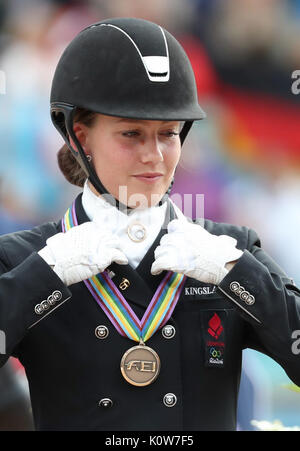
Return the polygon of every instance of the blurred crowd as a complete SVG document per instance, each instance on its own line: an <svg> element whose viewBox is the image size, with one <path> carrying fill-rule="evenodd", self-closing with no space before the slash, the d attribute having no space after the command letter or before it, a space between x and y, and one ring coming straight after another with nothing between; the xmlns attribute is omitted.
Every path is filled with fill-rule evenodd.
<svg viewBox="0 0 300 451"><path fill-rule="evenodd" d="M52 77L59 58L66 45L85 26L109 17L138 17L153 21L165 27L179 39L191 60L196 76L200 104L207 113L207 119L195 124L185 144L172 193L204 194L204 216L212 220L250 226L257 232L264 248L287 273L300 286L300 241L298 237L300 226L300 96L292 92L292 72L300 68L300 0L152 0L148 2L137 0L0 0L0 234L8 233L60 218L79 190L65 181L58 168L56 154L62 144L62 140L51 123L49 112L49 100ZM283 407L286 399L278 387L270 387L261 394L265 409L258 403L255 408L256 373L253 365L261 369L261 361L251 355L247 359L253 363L242 381L241 396L244 408L240 410L240 428L250 428L251 419L273 421L274 412L296 425L297 417L288 416ZM23 427L18 418L10 427L1 415L8 404L0 398L0 429L30 427L30 406L26 404L27 388L22 387L25 405ZM10 360L5 371L9 372L12 365L19 381L20 367L16 373L16 363ZM291 403L300 407L300 395L295 393ZM253 418L268 413L269 418ZM265 374L266 386L271 382ZM278 381L285 377L280 374ZM271 371L279 371L275 366Z"/></svg>

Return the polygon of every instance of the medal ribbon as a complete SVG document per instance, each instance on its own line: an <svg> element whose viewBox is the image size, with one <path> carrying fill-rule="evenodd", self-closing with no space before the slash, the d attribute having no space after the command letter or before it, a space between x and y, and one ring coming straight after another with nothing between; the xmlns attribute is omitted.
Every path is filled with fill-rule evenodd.
<svg viewBox="0 0 300 451"><path fill-rule="evenodd" d="M137 342L141 340L145 342L161 327L168 321L178 301L187 276L169 271L159 285L141 320L136 315L122 294L118 289L109 276L106 270L86 280L84 282L91 294L115 327L121 335ZM66 212L62 221L62 231L65 232L78 224L75 208L75 200L72 205Z"/></svg>

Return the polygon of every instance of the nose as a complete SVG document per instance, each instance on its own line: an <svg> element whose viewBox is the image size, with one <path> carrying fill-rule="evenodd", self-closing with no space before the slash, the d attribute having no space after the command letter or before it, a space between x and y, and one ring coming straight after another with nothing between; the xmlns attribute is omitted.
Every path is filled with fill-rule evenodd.
<svg viewBox="0 0 300 451"><path fill-rule="evenodd" d="M150 163L148 162L155 163L162 162L164 159L162 151L162 144L159 140L157 136L153 136L153 137L145 139L144 141L140 143L140 159L142 163Z"/></svg>

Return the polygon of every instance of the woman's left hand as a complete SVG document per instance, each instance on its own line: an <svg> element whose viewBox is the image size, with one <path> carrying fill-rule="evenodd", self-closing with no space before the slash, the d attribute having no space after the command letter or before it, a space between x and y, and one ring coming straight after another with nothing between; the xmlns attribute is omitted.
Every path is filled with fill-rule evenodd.
<svg viewBox="0 0 300 451"><path fill-rule="evenodd" d="M213 284L218 285L228 272L225 266L226 263L239 259L244 252L236 248L237 243L236 239L227 235L223 235L217 236L210 233L201 226L187 221L175 219L168 224L168 233L164 235L155 251L155 260L150 271L154 275L158 274L165 270L181 273L200 281Z"/></svg>

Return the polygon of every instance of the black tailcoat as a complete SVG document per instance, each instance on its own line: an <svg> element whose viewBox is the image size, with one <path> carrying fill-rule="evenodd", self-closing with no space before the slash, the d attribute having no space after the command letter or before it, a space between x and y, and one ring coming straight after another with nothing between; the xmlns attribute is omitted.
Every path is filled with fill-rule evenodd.
<svg viewBox="0 0 300 451"><path fill-rule="evenodd" d="M257 234L250 228L205 220L204 228L215 235L227 234L237 239L237 248L245 250L241 258L217 287L188 277L179 301L168 323L176 334L171 338L164 338L161 328L146 343L160 355L161 371L154 384L143 387L131 386L120 374L120 361L123 353L136 343L120 335L93 298L83 282L67 287L37 252L46 245L47 238L61 231L61 222L44 224L31 230L4 235L0 239L0 328L6 335L6 354L0 355L1 365L12 355L18 357L25 368L29 384L35 425L37 430L191 430L234 430L236 426L236 409L241 368L242 350L248 347L261 351L274 359L284 368L291 380L300 386L300 356L291 333L300 329L300 291L283 271L261 248ZM154 251L164 231L163 229L135 271L130 265L111 264L110 268L115 274L113 281L118 287L123 278L129 279L130 286L122 292L140 319L164 274L152 277L150 270L154 257ZM56 302L42 313L37 313L36 306L55 293ZM83 209L80 194L75 201L79 224L89 220ZM100 325L107 326L109 333L106 339L98 339L94 330ZM172 407L163 402L166 394L171 394L175 403ZM107 398L111 401L107 403L99 402Z"/></svg>

